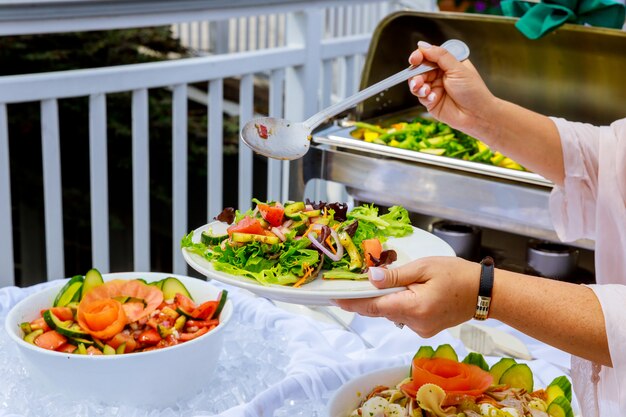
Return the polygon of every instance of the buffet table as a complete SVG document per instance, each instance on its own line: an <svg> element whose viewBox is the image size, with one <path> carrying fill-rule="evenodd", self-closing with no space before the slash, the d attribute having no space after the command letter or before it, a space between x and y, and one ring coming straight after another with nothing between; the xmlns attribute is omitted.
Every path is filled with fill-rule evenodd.
<svg viewBox="0 0 626 417"><path fill-rule="evenodd" d="M39 390L29 378L18 352L4 327L4 321L10 308L28 295L51 285L46 283L26 288L8 287L0 289L0 416L148 416L152 417L197 416L278 416L326 417L328 400L342 384L354 377L372 371L408 363L418 347L426 344L435 346L445 343L450 343L461 356L468 353L461 341L445 331L426 341L407 328L400 330L387 320L356 316L351 319L349 330L334 322L322 319L310 309L300 306L281 308L270 301L256 296L248 291L213 282L215 286L227 288L235 309L233 319L226 331L224 345L217 370L191 399L164 409L140 409L117 404L103 404L78 398L69 398ZM529 362L538 386L544 386L564 371L556 367L569 367L569 355L530 338L496 321L488 320L487 324L515 335L525 343L534 358L543 358ZM486 357L491 365L497 358Z"/></svg>

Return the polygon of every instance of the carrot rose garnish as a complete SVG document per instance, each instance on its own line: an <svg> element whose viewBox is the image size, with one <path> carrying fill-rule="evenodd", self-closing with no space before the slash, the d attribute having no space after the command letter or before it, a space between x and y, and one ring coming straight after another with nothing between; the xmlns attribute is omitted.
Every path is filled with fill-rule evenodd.
<svg viewBox="0 0 626 417"><path fill-rule="evenodd" d="M417 358L413 360L412 375L412 381L406 384L402 385L401 389L410 397L415 398L418 390L425 384L434 384L440 387L448 394L466 395L475 397L480 395L486 391L491 385L493 381L492 375L477 366L458 362L453 360L442 358Z"/></svg>
<svg viewBox="0 0 626 417"><path fill-rule="evenodd" d="M94 337L101 339L107 339L112 337L123 330L128 321L122 305L119 301L109 298L86 302L83 300L79 305L77 315L77 320L81 327Z"/></svg>

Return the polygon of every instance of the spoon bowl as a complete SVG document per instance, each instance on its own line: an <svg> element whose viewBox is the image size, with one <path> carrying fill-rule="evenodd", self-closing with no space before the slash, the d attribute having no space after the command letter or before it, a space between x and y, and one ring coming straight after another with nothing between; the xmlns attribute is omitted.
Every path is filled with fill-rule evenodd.
<svg viewBox="0 0 626 417"><path fill-rule="evenodd" d="M275 159L286 160L297 159L303 157L308 151L311 138L312 129L300 122L291 122L285 119L269 117L260 117L252 120L246 123L241 132L241 136L244 142L256 152L262 155Z"/></svg>
<svg viewBox="0 0 626 417"><path fill-rule="evenodd" d="M256 118L246 123L241 132L241 139L246 145L259 154L275 159L284 160L291 160L303 157L308 151L312 137L312 131L323 122L352 107L364 100L415 76L437 68L434 64L422 64L416 67L411 66L317 113L303 122L293 122L278 118L268 117ZM469 49L463 41L453 39L446 42L440 46L445 48L459 61L465 60L469 55Z"/></svg>

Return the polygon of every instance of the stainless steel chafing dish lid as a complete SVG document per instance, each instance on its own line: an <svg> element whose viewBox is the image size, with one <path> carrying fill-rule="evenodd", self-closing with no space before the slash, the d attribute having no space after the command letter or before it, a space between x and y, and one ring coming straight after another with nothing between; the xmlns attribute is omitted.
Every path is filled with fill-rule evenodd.
<svg viewBox="0 0 626 417"><path fill-rule="evenodd" d="M626 115L626 32L614 29L596 28L567 24L538 40L528 40L514 26L516 18L460 13L432 13L401 11L389 15L378 25L373 35L361 78L361 89L383 79L407 66L407 59L419 40L440 44L450 38L462 39L471 49L470 59L495 95L543 114L596 124L607 124ZM371 119L420 105L405 85L401 84L387 91L383 96L370 99L357 106L356 117L360 120Z"/></svg>

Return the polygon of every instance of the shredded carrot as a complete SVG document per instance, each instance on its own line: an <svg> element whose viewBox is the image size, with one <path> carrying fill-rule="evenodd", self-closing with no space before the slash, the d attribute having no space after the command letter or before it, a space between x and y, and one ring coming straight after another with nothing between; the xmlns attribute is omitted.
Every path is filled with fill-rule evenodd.
<svg viewBox="0 0 626 417"><path fill-rule="evenodd" d="M314 269L315 268L309 267L305 262L302 267L306 270L305 271L304 275L292 286L295 288L297 288L301 286L312 273Z"/></svg>
<svg viewBox="0 0 626 417"><path fill-rule="evenodd" d="M326 240L325 242L326 242L332 252L336 254L336 250L333 245L330 239L330 235Z"/></svg>
<svg viewBox="0 0 626 417"><path fill-rule="evenodd" d="M304 236L306 237L312 230L312 228L314 224L313 222L312 224L310 224L308 228L303 235Z"/></svg>

